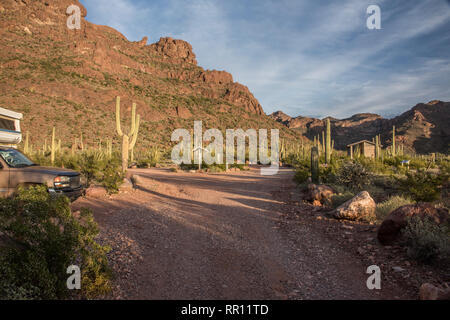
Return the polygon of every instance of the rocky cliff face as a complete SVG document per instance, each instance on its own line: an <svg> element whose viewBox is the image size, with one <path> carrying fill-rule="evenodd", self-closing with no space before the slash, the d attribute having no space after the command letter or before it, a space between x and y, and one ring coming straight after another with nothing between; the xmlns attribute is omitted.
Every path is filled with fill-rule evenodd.
<svg viewBox="0 0 450 320"><path fill-rule="evenodd" d="M265 115L261 106L246 86L233 81L232 75L224 71L206 70L198 66L192 46L187 42L170 38L161 38L157 43L147 44L147 37L135 42L128 41L121 33L109 27L96 25L85 20L87 12L80 2L73 0L1 0L0 8L0 106L24 113L23 130L31 132L32 142L42 144L54 124L60 137L64 137L63 144L70 145L72 139L82 133L92 143L104 138L114 136L114 100L116 95L121 95L125 118L132 102L136 102L143 121L141 131L147 143L157 141L164 145L170 137L170 132L177 127L192 127L192 120L204 120L209 127L225 128L243 127L280 128L289 136L296 136ZM83 17L80 30L69 30L66 23L68 16L66 9L73 4L80 6Z"/></svg>
<svg viewBox="0 0 450 320"><path fill-rule="evenodd" d="M438 152L449 152L450 140L450 102L444 102L436 100L425 104L423 103L418 104L410 110L392 119L385 119L380 116L375 114L365 113L357 114L349 118L340 120L338 119L330 118L333 138L338 149L344 149L347 144L364 139L371 140L376 134L381 134L383 145L387 146L392 143L392 126L396 125L396 141L402 144L408 149L421 153ZM280 111L269 115L275 120L290 128L300 132L304 135L311 139L315 136L321 133L324 129L325 119L317 119L298 116L294 118L288 116Z"/></svg>

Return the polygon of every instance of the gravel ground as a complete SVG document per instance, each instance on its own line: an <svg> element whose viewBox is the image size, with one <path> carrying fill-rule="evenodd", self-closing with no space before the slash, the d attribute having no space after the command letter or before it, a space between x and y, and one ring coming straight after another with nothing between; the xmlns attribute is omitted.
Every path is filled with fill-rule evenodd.
<svg viewBox="0 0 450 320"><path fill-rule="evenodd" d="M327 222L323 212L301 202L301 194L292 180L293 172L283 168L276 176L261 176L257 167L247 171L215 174L172 172L166 169L131 169L130 174L138 174L142 179L142 185L137 190L112 196L104 199L81 198L73 204L74 209L89 207L93 209L95 218L101 229L100 239L112 247L109 259L116 274L113 291L108 299L403 299L416 298L415 294L405 289L404 282L386 281L389 277L383 275L382 290L369 290L366 286L366 268L372 264L367 258L368 254L357 250L361 241L374 242L373 227L357 225L344 228L340 222Z"/></svg>

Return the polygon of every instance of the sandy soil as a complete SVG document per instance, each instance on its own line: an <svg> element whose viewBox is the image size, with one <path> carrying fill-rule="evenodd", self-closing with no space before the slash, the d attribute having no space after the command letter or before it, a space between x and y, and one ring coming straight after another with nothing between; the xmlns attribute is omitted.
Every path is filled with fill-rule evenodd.
<svg viewBox="0 0 450 320"><path fill-rule="evenodd" d="M366 284L367 277L366 270L371 263L360 256L356 250L349 250L348 242L345 235L360 231L373 235L373 229L359 226L343 228L339 225L341 236L335 238L320 213L311 207L301 203L300 193L292 179L293 171L283 168L276 176L261 176L257 167L247 171L215 174L171 172L167 169L136 169L129 172L143 177L143 185L138 190L116 195L103 199L80 198L73 205L75 210L81 207L91 207L101 230L101 240L113 247L109 257L116 274L111 298L120 299L397 299L417 298L394 282L382 281L382 290L368 290ZM375 241L369 236L368 241Z"/></svg>

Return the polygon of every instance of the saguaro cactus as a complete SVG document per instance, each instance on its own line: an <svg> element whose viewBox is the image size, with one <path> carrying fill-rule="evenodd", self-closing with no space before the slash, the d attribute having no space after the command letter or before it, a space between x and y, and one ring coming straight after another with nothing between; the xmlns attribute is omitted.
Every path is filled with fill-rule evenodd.
<svg viewBox="0 0 450 320"><path fill-rule="evenodd" d="M56 147L57 149L55 138L55 127L53 127L52 132L51 149L51 162L53 166L55 159Z"/></svg>
<svg viewBox="0 0 450 320"><path fill-rule="evenodd" d="M129 151L133 149L136 143L139 129L140 121L140 117L138 114L136 117L136 105L134 102L132 106L131 126L130 131L127 135L122 131L120 121L120 97L116 97L116 127L119 137L122 137L122 169L124 173L128 168ZM129 141L131 137L131 142Z"/></svg>
<svg viewBox="0 0 450 320"><path fill-rule="evenodd" d="M29 154L30 153L29 150L30 152L29 147L29 131L27 131L26 134L24 146L24 152L25 154Z"/></svg>
<svg viewBox="0 0 450 320"><path fill-rule="evenodd" d="M380 155L379 152L380 154L379 145L379 137L377 134L375 137L375 159L378 159Z"/></svg>
<svg viewBox="0 0 450 320"><path fill-rule="evenodd" d="M394 156L396 156L396 151L395 136L395 126L393 126L392 141L392 156L396 157Z"/></svg>
<svg viewBox="0 0 450 320"><path fill-rule="evenodd" d="M330 120L331 119L327 118L326 125L326 132L325 151L325 160L327 164L329 164L331 160L331 127Z"/></svg>
<svg viewBox="0 0 450 320"><path fill-rule="evenodd" d="M311 150L311 174L312 182L315 183L319 183L319 157L318 148L316 147L312 147Z"/></svg>
<svg viewBox="0 0 450 320"><path fill-rule="evenodd" d="M80 146L82 151L84 151L83 135L81 132L80 134Z"/></svg>
<svg viewBox="0 0 450 320"><path fill-rule="evenodd" d="M322 147L322 152L325 153L325 143L326 145L325 138L325 131L322 131L322 142L321 149Z"/></svg>
<svg viewBox="0 0 450 320"><path fill-rule="evenodd" d="M112 139L108 139L107 142L107 152L108 158L111 158L112 156Z"/></svg>

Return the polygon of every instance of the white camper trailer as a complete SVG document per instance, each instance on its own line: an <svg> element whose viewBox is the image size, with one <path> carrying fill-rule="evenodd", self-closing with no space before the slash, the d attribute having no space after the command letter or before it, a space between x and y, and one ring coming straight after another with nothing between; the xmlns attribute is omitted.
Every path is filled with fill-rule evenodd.
<svg viewBox="0 0 450 320"><path fill-rule="evenodd" d="M0 146L16 147L22 140L22 136L20 126L20 121L24 116L20 113L16 112L2 108L0 108Z"/></svg>

